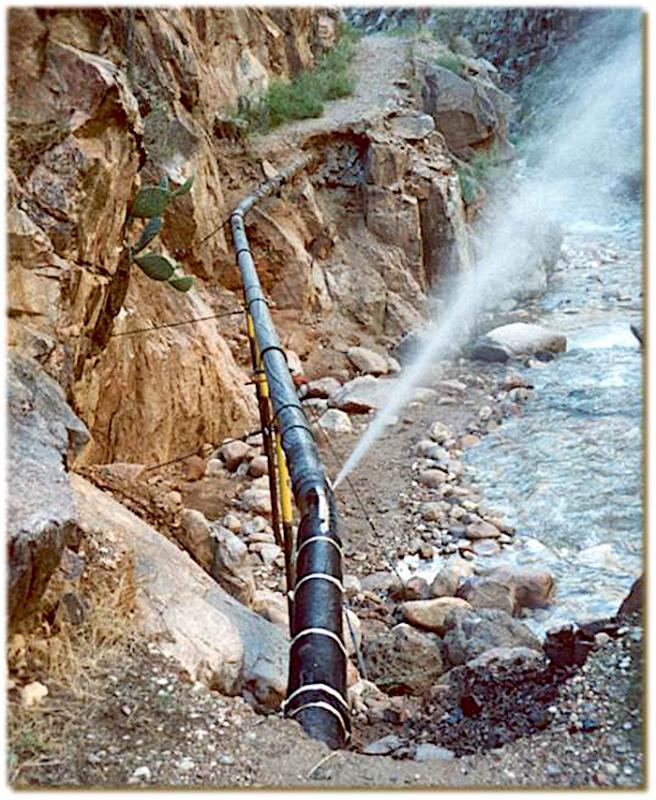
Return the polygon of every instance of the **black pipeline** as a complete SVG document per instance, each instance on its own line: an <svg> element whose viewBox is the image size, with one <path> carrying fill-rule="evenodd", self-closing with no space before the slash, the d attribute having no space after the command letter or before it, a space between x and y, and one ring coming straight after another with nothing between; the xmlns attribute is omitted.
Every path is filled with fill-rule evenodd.
<svg viewBox="0 0 656 800"><path fill-rule="evenodd" d="M272 423L277 432L288 470L294 499L300 515L296 546L291 624L291 640L287 697L284 706L286 716L297 720L308 734L334 748L342 747L350 735L350 721L346 693L346 672L347 658L342 629L342 550L332 492L328 484L309 423L298 399L285 354L280 345L259 281L245 231L244 216L261 199L274 193L283 183L309 164L313 157L305 154L244 199L231 214L230 221L237 261L242 277L247 315L252 322L260 362L264 370L273 412Z"/></svg>

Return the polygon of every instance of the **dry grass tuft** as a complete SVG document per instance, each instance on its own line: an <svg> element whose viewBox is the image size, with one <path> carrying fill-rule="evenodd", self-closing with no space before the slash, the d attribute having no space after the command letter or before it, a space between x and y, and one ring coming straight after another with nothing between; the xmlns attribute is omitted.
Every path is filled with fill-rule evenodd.
<svg viewBox="0 0 656 800"><path fill-rule="evenodd" d="M102 695L101 687L107 683L107 677L132 649L138 640L135 622L136 586L134 564L131 554L124 552L114 559L96 558L87 562L83 574L73 582L62 575L61 569L52 577L39 612L24 622L10 638L7 655L9 676L8 731L8 777L11 785L21 785L23 773L37 770L45 774L65 761L67 734L82 714L89 714ZM30 708L21 707L20 687L37 680L48 687L48 696L37 706ZM76 597L77 608L84 610L77 617L67 609L66 597Z"/></svg>

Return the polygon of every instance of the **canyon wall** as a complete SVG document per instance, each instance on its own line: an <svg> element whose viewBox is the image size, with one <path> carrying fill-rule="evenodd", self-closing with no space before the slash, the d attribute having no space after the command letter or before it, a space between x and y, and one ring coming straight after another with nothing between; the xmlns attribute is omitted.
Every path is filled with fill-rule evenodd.
<svg viewBox="0 0 656 800"><path fill-rule="evenodd" d="M287 78L312 65L337 41L341 12L318 9L23 9L9 12L9 345L34 360L63 387L68 403L90 431L90 442L70 459L76 465L122 461L150 464L163 461L257 427L255 402L249 375L249 353L240 311L241 289L225 222L234 203L294 155L299 142L273 147L230 129L231 114L245 99L262 93L273 77ZM300 353L307 373L353 369L343 354L347 345L373 341L387 348L422 320L432 288L447 274L467 268L471 258L457 169L444 135L436 128L437 110L417 111L408 80L398 75L407 99L370 120L323 128L300 143L317 154L314 164L249 218L248 231L257 265L285 346ZM167 176L174 186L194 174L193 189L165 210L163 230L153 249L174 257L197 282L187 295L149 279L129 261L126 246L134 241L141 223L127 220L136 191ZM157 327L213 315L220 317L198 324ZM130 333L157 326L153 333Z"/></svg>

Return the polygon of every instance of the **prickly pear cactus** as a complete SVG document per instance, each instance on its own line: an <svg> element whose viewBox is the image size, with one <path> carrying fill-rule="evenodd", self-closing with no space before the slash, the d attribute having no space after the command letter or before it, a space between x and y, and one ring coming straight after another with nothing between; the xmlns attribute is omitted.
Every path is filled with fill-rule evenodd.
<svg viewBox="0 0 656 800"><path fill-rule="evenodd" d="M147 253L141 256L137 255L160 233L163 225L162 214L171 201L191 191L195 176L192 175L174 191L169 190L168 175L162 178L158 186L146 186L139 190L130 209L130 217L148 219L136 243L130 250L131 258L148 277L155 281L166 282L174 289L180 292L187 292L193 287L194 277L175 273L179 268L178 264L168 257L154 253Z"/></svg>
<svg viewBox="0 0 656 800"><path fill-rule="evenodd" d="M160 216L164 211L166 207L173 198L173 194L169 191L158 186L147 186L140 189L133 203L131 210L131 216L141 218L151 218Z"/></svg>

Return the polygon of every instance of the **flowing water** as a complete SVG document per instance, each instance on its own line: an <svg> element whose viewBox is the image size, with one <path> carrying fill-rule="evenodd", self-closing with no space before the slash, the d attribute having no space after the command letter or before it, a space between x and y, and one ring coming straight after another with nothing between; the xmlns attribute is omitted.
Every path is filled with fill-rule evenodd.
<svg viewBox="0 0 656 800"><path fill-rule="evenodd" d="M638 221L609 230L580 225L565 237L564 255L539 306L543 313L541 323L559 329L568 336L568 351L545 365L516 369L536 390L521 416L507 418L501 427L465 453L463 460L481 491L483 502L499 509L516 528L519 540L496 557L481 559L484 565L509 564L549 569L557 579L557 600L550 608L531 612L524 621L542 635L548 629L570 621L582 622L613 615L642 567L642 352L628 325L640 322L642 264ZM422 563L415 557L406 560L401 570L431 579L443 562Z"/></svg>
<svg viewBox="0 0 656 800"><path fill-rule="evenodd" d="M446 294L443 316L433 321L418 355L402 374L395 395L376 415L342 468L334 483L335 489L355 469L374 442L384 433L389 423L414 395L412 391L438 361L451 357L465 342L481 310L497 306L511 295L521 273L531 261L541 256L548 242L540 242L534 233L548 220L607 225L622 208L618 202L623 180L634 176L640 163L641 125L641 55L640 14L618 11L602 16L581 45L559 60L558 75L551 92L557 95L557 113L550 114L548 129L540 128L523 147L526 158L521 179L511 188L489 193L485 215L473 233L477 252L473 269L464 272Z"/></svg>
<svg viewBox="0 0 656 800"><path fill-rule="evenodd" d="M551 608L533 613L525 621L541 633L562 622L587 620L614 614L642 565L642 352L628 325L640 321L642 304L640 210L635 188L641 153L641 45L639 12L613 12L606 15L577 50L557 61L551 119L526 145L522 176L510 196L492 196L484 225L476 231L479 255L474 270L452 289L444 316L433 323L426 346L403 375L393 398L375 417L340 472L335 487L353 470L432 367L462 345L479 312L505 300L534 244L532 231L544 220L556 220L567 233L560 259L539 307L543 323L568 334L568 351L545 366L519 369L536 390L523 415L509 420L463 457L481 489L483 501L500 509L518 529L518 543L485 560L490 567L496 562L543 566L555 573L559 599ZM398 567L431 577L441 564L421 564L412 556Z"/></svg>

